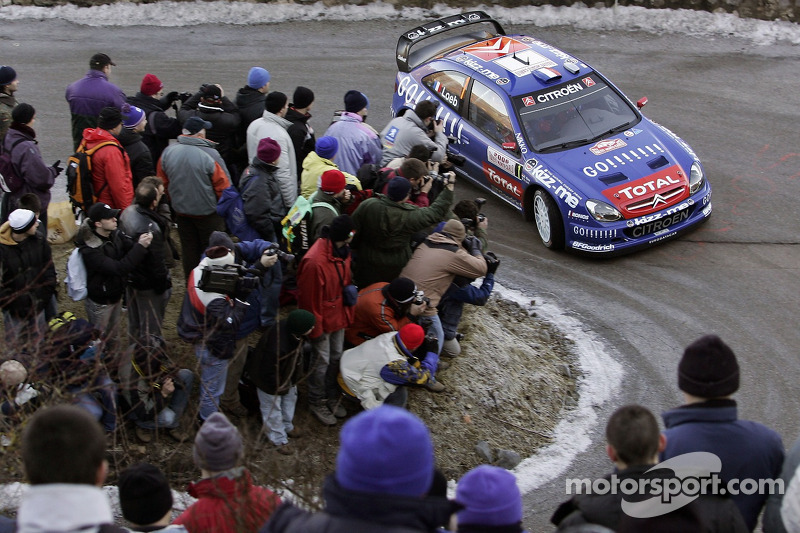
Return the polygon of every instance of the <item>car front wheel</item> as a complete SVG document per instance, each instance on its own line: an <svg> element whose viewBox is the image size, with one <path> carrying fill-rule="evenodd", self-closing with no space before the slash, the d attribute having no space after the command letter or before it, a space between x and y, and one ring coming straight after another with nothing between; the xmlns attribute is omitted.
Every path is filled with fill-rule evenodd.
<svg viewBox="0 0 800 533"><path fill-rule="evenodd" d="M554 200L543 190L539 189L534 193L533 204L534 218L539 235L545 247L556 250L563 249L565 242L564 228L559 209Z"/></svg>

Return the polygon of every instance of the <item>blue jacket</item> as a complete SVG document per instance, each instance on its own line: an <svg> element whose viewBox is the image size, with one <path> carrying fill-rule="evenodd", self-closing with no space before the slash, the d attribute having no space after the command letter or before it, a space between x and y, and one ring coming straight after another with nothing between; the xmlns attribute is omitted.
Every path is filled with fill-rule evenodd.
<svg viewBox="0 0 800 533"><path fill-rule="evenodd" d="M743 480L778 479L784 458L784 449L780 436L774 431L756 422L737 419L737 404L732 400L710 400L703 403L683 406L662 414L666 429L664 433L667 440L666 449L660 454L661 461L687 453L701 451L713 453L719 457L722 465L720 476L726 482L733 479ZM738 494L732 496L748 527L752 532L768 495L755 493L751 495Z"/></svg>
<svg viewBox="0 0 800 533"><path fill-rule="evenodd" d="M337 121L328 128L325 135L335 137L339 143L339 147L333 161L341 171L355 175L360 167L364 164L379 164L382 156L382 144L376 131L362 121L362 117L355 113L343 112Z"/></svg>
<svg viewBox="0 0 800 533"><path fill-rule="evenodd" d="M236 333L236 340L241 339L246 337L260 326L260 319L262 295L262 288L260 287L251 292L246 300L249 306L242 320ZM271 246L271 242L260 239L253 239L255 240L236 243L235 248L236 263L250 267L258 262L264 250Z"/></svg>
<svg viewBox="0 0 800 533"><path fill-rule="evenodd" d="M494 284L494 274L487 273L480 287L476 287L469 283L460 287L457 283L452 283L449 289L443 296L437 308L440 319L445 335L445 339L452 339L456 336L458 325L461 319L463 312L463 305L466 303L479 306L484 306L487 302L492 292Z"/></svg>

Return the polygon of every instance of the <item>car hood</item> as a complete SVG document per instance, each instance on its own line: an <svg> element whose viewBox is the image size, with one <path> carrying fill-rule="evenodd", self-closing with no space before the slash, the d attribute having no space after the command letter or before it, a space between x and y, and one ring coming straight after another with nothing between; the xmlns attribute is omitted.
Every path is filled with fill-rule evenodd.
<svg viewBox="0 0 800 533"><path fill-rule="evenodd" d="M645 119L630 130L588 145L540 158L558 180L567 182L574 187L579 198L603 200L619 210L626 219L649 214L677 204L689 196L689 178L693 157L686 152L687 145L668 130ZM532 169L529 163L525 168Z"/></svg>

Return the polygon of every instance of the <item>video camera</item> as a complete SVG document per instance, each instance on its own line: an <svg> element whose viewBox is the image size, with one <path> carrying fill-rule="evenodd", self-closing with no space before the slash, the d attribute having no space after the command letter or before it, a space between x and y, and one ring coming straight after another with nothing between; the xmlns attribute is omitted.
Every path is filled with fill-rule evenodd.
<svg viewBox="0 0 800 533"><path fill-rule="evenodd" d="M457 154L451 151L448 145L448 147L446 150L447 161L456 166L461 167L465 164L466 160L464 156Z"/></svg>
<svg viewBox="0 0 800 533"><path fill-rule="evenodd" d="M204 266L197 287L204 292L220 293L230 297L245 297L254 289L259 285L261 272L257 270L244 268L240 265L233 264L221 266Z"/></svg>
<svg viewBox="0 0 800 533"><path fill-rule="evenodd" d="M269 247L264 250L263 254L268 256L272 256L277 255L279 259L281 259L287 262L291 262L295 259L295 255L282 251L277 243L272 243Z"/></svg>

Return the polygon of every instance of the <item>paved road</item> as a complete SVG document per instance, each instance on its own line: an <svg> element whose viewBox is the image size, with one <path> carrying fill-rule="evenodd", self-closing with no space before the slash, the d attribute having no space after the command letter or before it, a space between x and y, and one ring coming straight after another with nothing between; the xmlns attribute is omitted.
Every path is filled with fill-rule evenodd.
<svg viewBox="0 0 800 533"><path fill-rule="evenodd" d="M712 218L702 228L686 237L634 255L606 261L595 261L545 250L536 240L535 230L510 209L493 200L484 208L491 220L492 248L504 259L498 277L503 284L563 308L605 342L626 370L622 388L615 399L598 409L600 420L605 420L613 407L636 401L658 412L680 402L674 371L683 347L703 333L717 332L734 348L742 364L741 414L777 428L788 446L798 435L800 404L795 385L800 376L800 333L797 328L799 251L797 234L800 191L800 108L797 95L799 47L780 46L758 47L736 39L702 39L632 33L600 33L519 26L512 30L536 35L582 57L614 80L633 99L649 97L645 113L687 139L703 160L714 189ZM128 93L134 92L145 71L159 75L169 89L192 90L204 82L219 82L233 95L251 65L264 64L273 73L273 89L291 93L297 84L307 85L318 93L313 122L321 135L346 90L357 87L371 98L369 121L379 129L386 123L393 84L395 37L408 22L298 23L252 27L138 28L84 28L61 22L3 23L0 58L18 68L22 82L18 99L34 104L38 111L40 140L47 159L65 158L70 148L67 108L62 92L67 83L83 75L88 58L94 51L106 51L117 63L113 78ZM526 524L534 531L543 530L552 508L564 497L564 475L526 496ZM593 445L572 464L568 477L599 475L608 470L600 427L591 433ZM459 184L459 194L465 198L483 193Z"/></svg>

